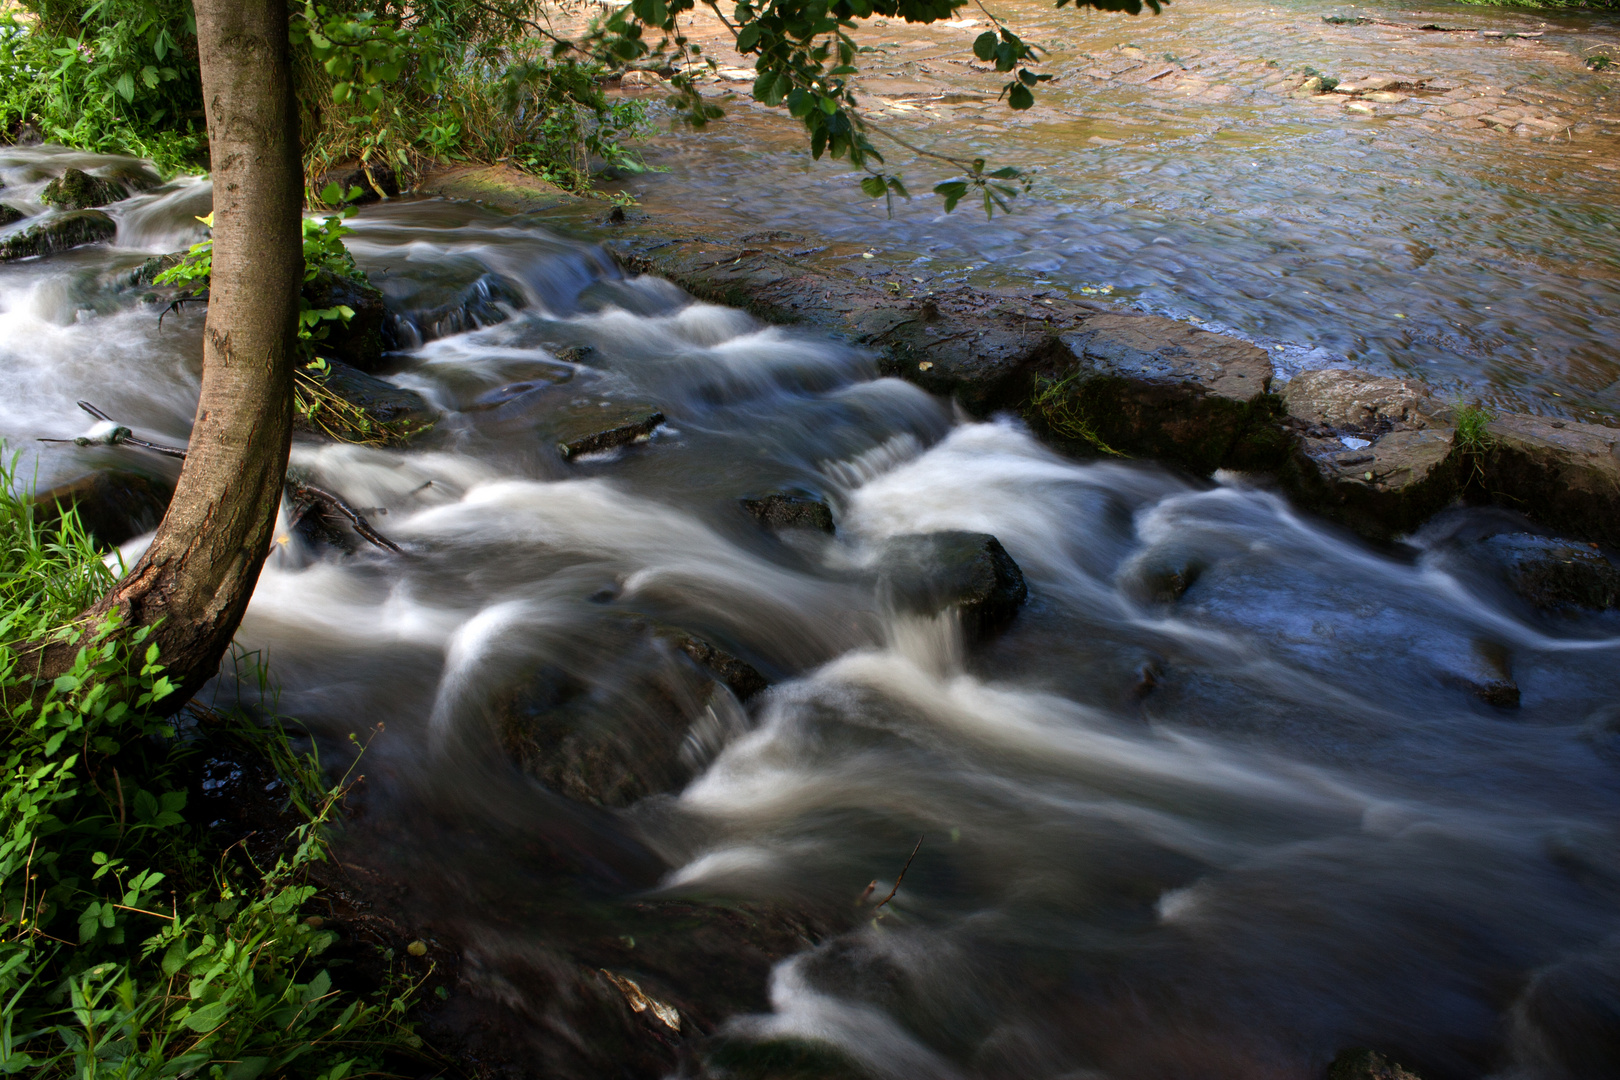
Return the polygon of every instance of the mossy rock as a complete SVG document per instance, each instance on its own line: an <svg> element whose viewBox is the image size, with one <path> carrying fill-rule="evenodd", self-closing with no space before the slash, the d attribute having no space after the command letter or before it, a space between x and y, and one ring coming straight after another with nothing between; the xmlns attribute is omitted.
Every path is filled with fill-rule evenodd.
<svg viewBox="0 0 1620 1080"><path fill-rule="evenodd" d="M9 226L25 219L27 215L13 207L5 204L0 204L0 227Z"/></svg>
<svg viewBox="0 0 1620 1080"><path fill-rule="evenodd" d="M113 240L117 233L116 223L106 214L98 210L80 210L52 217L19 233L0 240L0 262L4 262L56 253L74 248Z"/></svg>
<svg viewBox="0 0 1620 1080"><path fill-rule="evenodd" d="M128 196L123 186L115 182L96 177L76 168L69 168L59 177L49 182L40 196L42 202L65 210L84 210L103 206L120 201Z"/></svg>

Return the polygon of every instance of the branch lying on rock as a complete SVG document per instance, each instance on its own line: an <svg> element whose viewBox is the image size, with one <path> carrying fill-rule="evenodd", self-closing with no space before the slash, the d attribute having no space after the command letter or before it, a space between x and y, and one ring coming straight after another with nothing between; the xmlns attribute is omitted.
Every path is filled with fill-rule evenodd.
<svg viewBox="0 0 1620 1080"><path fill-rule="evenodd" d="M311 504L318 504L347 518L360 536L375 546L397 553L403 552L400 547L375 530L364 516L338 496L321 488L295 480L288 480L287 489L296 502L303 504L292 521L297 523ZM188 454L185 448L157 444L134 438L131 429L119 424L94 405L82 400L77 402L79 407L100 421L114 426L104 431L68 439L41 438L37 441L52 443L71 443L78 446L131 446L184 460Z"/></svg>

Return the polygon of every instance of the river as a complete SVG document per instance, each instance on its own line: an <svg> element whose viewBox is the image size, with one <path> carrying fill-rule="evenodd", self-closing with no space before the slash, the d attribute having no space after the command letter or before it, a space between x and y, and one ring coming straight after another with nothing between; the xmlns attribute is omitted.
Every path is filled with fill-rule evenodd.
<svg viewBox="0 0 1620 1080"><path fill-rule="evenodd" d="M463 983L522 1011L557 1044L583 1041L512 973L557 965L560 927L588 917L621 922L616 968L679 1000L684 979L735 982L725 948L694 934L683 970L647 958L645 903L678 900L842 912L843 925L729 992L758 1006L704 1019L734 1045L826 1045L874 1077L1314 1078L1345 1047L1375 1045L1431 1078L1612 1076L1620 982L1620 614L1538 613L1506 589L1476 540L1499 526L1494 511L1451 512L1396 548L1374 550L1233 476L1200 485L1145 463L1069 461L1040 446L1014 418L973 422L841 344L758 323L651 278L624 278L591 242L464 204L402 200L363 211L350 244L360 264L404 298L410 284L496 272L523 298L505 320L395 355L388 378L427 397L444 415L432 433L404 452L297 441L291 468L361 506L405 554L324 548L284 524L238 637L248 664L267 659L279 712L298 718L336 761L352 732L368 739L362 807L345 856L408 882L417 916L466 953ZM197 392L201 311L159 315L126 280L140 261L198 238L208 186L186 179L115 205L117 243L0 267L0 431L47 485L98 467L166 468L126 450L37 445L83 431L82 397L156 442L185 441ZM952 615L908 615L873 574L894 537L938 529L993 533L1023 570L1030 599L1003 634L971 644ZM614 746L675 725L685 736L677 781L590 805L564 797L512 763L514 712ZM559 416L652 402L667 420L643 443L564 462L548 435ZM648 630L673 625L746 659L775 685L743 704ZM819 495L833 507L836 533L762 530L737 500L773 490ZM109 161L49 148L0 149L4 199L26 209L55 170ZM1468 691L1484 663L1510 667L1523 703L1502 711ZM1156 600L1151 582L1164 567L1201 570L1178 601ZM1234 324L1250 307L1210 284L1199 303ZM1217 147L1190 167L1230 175L1240 151ZM1173 224L1188 245L1219 208ZM1435 278L1487 297L1499 279ZM892 902L875 910L920 840ZM1382 207L1365 220L1397 232Z"/></svg>

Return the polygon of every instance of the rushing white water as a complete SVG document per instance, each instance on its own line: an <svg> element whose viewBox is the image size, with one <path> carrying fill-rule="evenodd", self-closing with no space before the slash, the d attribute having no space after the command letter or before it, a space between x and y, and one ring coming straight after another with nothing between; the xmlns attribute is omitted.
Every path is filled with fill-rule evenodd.
<svg viewBox="0 0 1620 1080"><path fill-rule="evenodd" d="M1203 486L1140 463L1069 461L1040 446L1013 417L973 423L842 345L772 328L649 279L621 279L598 250L473 208L424 201L365 212L353 246L363 264L391 283L402 326L433 305L399 300L496 274L509 286L499 322L396 353L388 379L425 395L445 416L422 444L402 452L298 442L291 467L360 507L406 554L333 549L284 521L238 640L267 657L282 690L276 706L333 742L384 722L367 761L372 815L452 811L487 835L541 836L625 891L852 908L869 880L885 895L919 835L924 843L880 921L868 906L854 927L778 965L768 1012L729 1019L730 1038L828 1043L875 1075L899 1077L1310 1077L1342 1047L1372 1043L1402 1053L1435 1076L1602 1076L1579 1065L1615 1012L1620 909L1620 618L1536 613L1505 589L1469 542L1479 514L1439 523L1398 552L1372 550L1235 476ZM30 443L84 431L81 396L152 439L183 441L196 391L197 313L165 318L120 280L145 252L185 241L200 188L182 183L121 208L118 245L0 268L0 431L53 482L95 467L167 468L132 451ZM674 729L683 778L611 812L586 811L528 779L501 748L513 701L552 701L581 728ZM1031 597L1005 634L967 643L954 616L898 613L873 572L892 537L941 529L993 533L1023 569ZM546 435L557 416L631 403L656 404L668 419L649 441L565 464ZM693 668L645 627L677 626L748 660L776 684L747 703L691 682ZM786 489L824 496L838 531L766 533L738 508L738 498ZM1509 656L1523 706L1500 712L1468 692L1483 647ZM451 879L471 865L460 834L412 824L412 862ZM543 924L478 929L481 964L529 951ZM518 891L547 871L515 842L498 867ZM1164 568L1198 571L1183 598L1158 603L1147 583ZM475 892L440 920L473 919ZM1549 1002L1579 1005L1549 1025Z"/></svg>

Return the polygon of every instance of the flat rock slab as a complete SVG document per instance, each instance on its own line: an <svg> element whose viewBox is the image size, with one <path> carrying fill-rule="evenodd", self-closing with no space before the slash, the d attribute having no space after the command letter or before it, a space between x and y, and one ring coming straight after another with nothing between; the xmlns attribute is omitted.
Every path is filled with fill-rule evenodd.
<svg viewBox="0 0 1620 1080"><path fill-rule="evenodd" d="M523 213L576 202L577 197L539 178L506 165L487 166L452 166L431 170L422 177L415 190L415 194L473 201L513 213Z"/></svg>
<svg viewBox="0 0 1620 1080"><path fill-rule="evenodd" d="M1529 415L1508 415L1492 419L1485 427L1489 445L1484 455L1482 487L1487 500L1515 508L1560 531L1610 544L1620 543L1620 429Z"/></svg>
<svg viewBox="0 0 1620 1080"><path fill-rule="evenodd" d="M1334 433L1352 433L1360 435L1378 435L1400 428L1426 428L1436 417L1450 414L1425 384L1412 380L1375 376L1365 372L1345 369L1324 369L1299 373L1287 384L1281 395L1289 416L1310 428L1325 428Z"/></svg>
<svg viewBox="0 0 1620 1080"><path fill-rule="evenodd" d="M110 241L116 237L117 227L113 219L100 210L80 210L50 217L40 223L0 240L0 262L51 254L82 246Z"/></svg>
<svg viewBox="0 0 1620 1080"><path fill-rule="evenodd" d="M946 531L903 535L891 539L878 563L879 578L888 586L899 610L929 616L953 607L960 611L964 629L971 640L995 632L1009 623L1029 594L1020 568L993 535L963 531Z"/></svg>
<svg viewBox="0 0 1620 1080"><path fill-rule="evenodd" d="M1092 441L1125 455L1155 457L1206 474L1225 464L1266 399L1274 372L1269 356L1255 345L1159 317L1106 314L1089 317L1079 329L1060 336L1053 380L1034 398L1033 409L1048 431L1072 442Z"/></svg>
<svg viewBox="0 0 1620 1080"><path fill-rule="evenodd" d="M649 438L654 430L666 420L663 412L653 406L637 403L591 402L562 409L547 418L546 427L564 460L573 460L583 455L610 450Z"/></svg>

